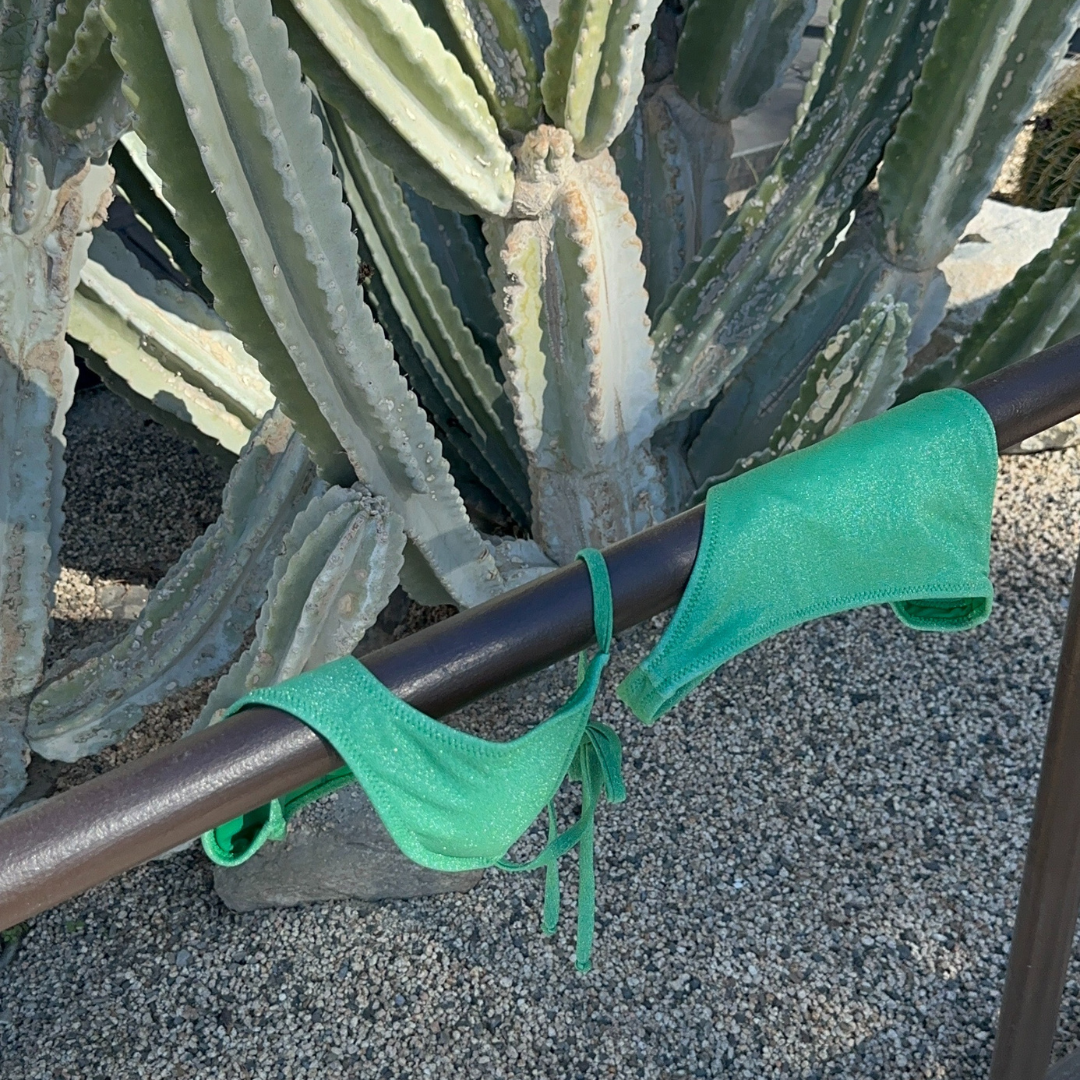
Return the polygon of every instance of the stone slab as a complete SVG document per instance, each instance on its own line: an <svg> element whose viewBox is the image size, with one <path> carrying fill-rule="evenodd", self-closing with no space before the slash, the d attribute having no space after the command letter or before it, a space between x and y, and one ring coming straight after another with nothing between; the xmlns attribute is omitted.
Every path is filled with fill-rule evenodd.
<svg viewBox="0 0 1080 1080"><path fill-rule="evenodd" d="M399 851L361 787L354 783L304 808L292 819L286 840L267 844L247 862L235 868L215 868L215 889L226 905L237 912L269 907L293 906L309 902L349 898L365 901L423 896L470 889L481 879L483 872L449 873L430 870L413 863Z"/></svg>

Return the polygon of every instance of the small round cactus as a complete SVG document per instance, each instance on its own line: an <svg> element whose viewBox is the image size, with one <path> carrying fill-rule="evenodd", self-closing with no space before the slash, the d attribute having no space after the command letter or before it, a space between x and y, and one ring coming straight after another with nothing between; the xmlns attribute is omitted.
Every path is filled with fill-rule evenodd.
<svg viewBox="0 0 1080 1080"><path fill-rule="evenodd" d="M1029 144L1020 172L1017 200L1020 204L1038 210L1048 210L1073 206L1080 195L1080 64L1060 84L1047 109L1038 113L1028 121L1031 131Z"/></svg>

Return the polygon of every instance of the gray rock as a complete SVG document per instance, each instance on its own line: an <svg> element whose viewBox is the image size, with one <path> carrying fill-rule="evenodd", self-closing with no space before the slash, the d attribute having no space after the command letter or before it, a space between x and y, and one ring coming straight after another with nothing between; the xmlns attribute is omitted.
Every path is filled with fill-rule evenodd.
<svg viewBox="0 0 1080 1080"><path fill-rule="evenodd" d="M366 901L424 896L468 890L481 879L483 872L449 873L430 870L415 864L399 851L359 784L351 785L301 810L290 822L288 837L282 842L266 844L260 852L239 867L214 869L215 888L226 905L237 912L269 907L287 907L313 901L352 898Z"/></svg>
<svg viewBox="0 0 1080 1080"><path fill-rule="evenodd" d="M1024 441L1009 451L1026 453L1060 449L1080 444L1080 415L1064 421L1045 431Z"/></svg>
<svg viewBox="0 0 1080 1080"><path fill-rule="evenodd" d="M1001 202L992 198L986 200L961 237L955 249L940 265L950 288L947 322L959 334L965 333L1004 286L1012 280L1018 270L1053 242L1068 210L1064 209L1042 212Z"/></svg>
<svg viewBox="0 0 1080 1080"><path fill-rule="evenodd" d="M104 610L109 618L114 620L133 621L139 617L146 605L149 593L147 586L139 584L133 585L122 582L106 581L95 584L95 598L98 606Z"/></svg>

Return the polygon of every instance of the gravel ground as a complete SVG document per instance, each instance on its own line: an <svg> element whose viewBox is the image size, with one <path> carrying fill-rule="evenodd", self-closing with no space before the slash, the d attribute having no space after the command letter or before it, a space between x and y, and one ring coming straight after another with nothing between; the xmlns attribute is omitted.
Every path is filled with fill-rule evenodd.
<svg viewBox="0 0 1080 1080"><path fill-rule="evenodd" d="M652 729L641 727L615 700L610 688L656 639L659 621L619 640L599 713L623 734L628 801L599 811L597 829L598 918L594 970L585 976L572 970L574 859L564 870L564 924L553 940L539 934L540 875L488 873L473 892L370 906L345 902L240 915L227 911L211 890L209 865L197 850L145 866L35 919L0 980L0 1074L7 1080L152 1077L327 1078L652 1077L985 1077L1080 522L1080 453L1067 451L1002 461L993 551L996 609L990 623L963 636L916 634L879 607L822 620L779 636L733 661ZM164 487L152 494L145 517L118 520L92 544L77 546L85 511L71 512L67 535L85 573L119 575L124 551L149 551L159 528ZM503 736L538 718L566 683L565 667L460 718L472 730ZM1080 967L1070 972L1056 1055L1080 1046ZM142 457L167 454L174 442L145 428Z"/></svg>

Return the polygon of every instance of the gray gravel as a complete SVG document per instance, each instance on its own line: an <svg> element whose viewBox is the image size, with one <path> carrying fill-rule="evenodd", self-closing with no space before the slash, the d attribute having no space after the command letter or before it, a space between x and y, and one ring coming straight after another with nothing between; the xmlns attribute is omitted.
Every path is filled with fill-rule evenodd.
<svg viewBox="0 0 1080 1080"><path fill-rule="evenodd" d="M994 545L995 615L978 631L956 636L916 634L878 608L826 619L782 635L733 661L655 728L642 728L615 700L610 688L656 638L658 623L619 641L600 714L623 734L628 802L600 810L597 831L598 913L594 971L582 977L572 970L574 859L564 870L564 924L553 940L539 934L540 876L488 873L473 892L373 905L344 902L249 914L230 913L212 892L209 865L196 850L140 868L37 919L0 979L0 1073L5 1079L154 1077L330 1078L649 1077L985 1077L1071 571L1080 535L1080 452L1071 450L1002 462ZM481 733L507 735L539 716L565 683L565 668L459 719ZM1080 967L1070 971L1056 1054L1080 1046ZM127 543L136 550L148 541L127 523Z"/></svg>
<svg viewBox="0 0 1080 1080"><path fill-rule="evenodd" d="M121 631L123 619L109 619L112 614L134 618L138 611L126 612L117 585L140 592L152 586L220 513L220 495L229 467L204 455L193 446L134 409L100 385L79 393L68 415L62 565L46 663L51 664L73 651Z"/></svg>

